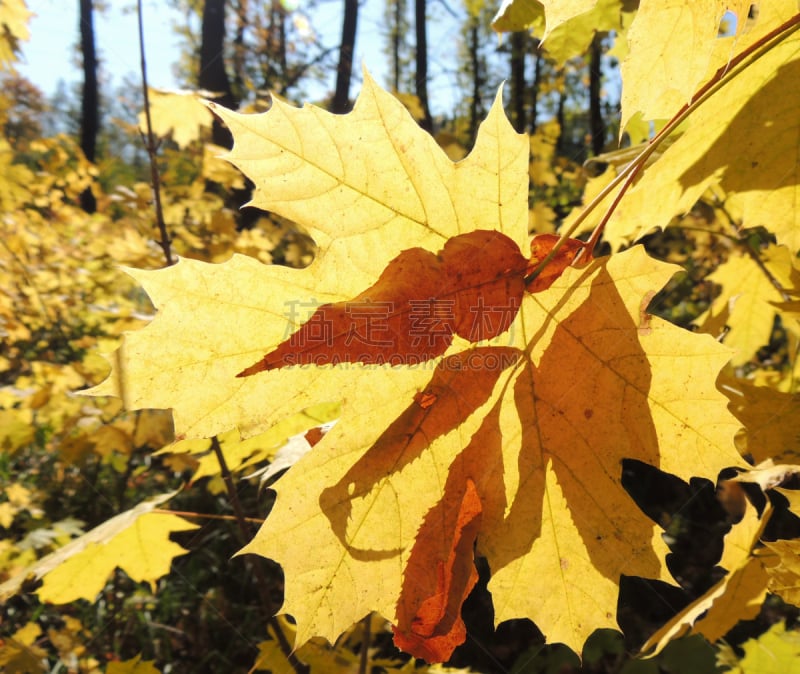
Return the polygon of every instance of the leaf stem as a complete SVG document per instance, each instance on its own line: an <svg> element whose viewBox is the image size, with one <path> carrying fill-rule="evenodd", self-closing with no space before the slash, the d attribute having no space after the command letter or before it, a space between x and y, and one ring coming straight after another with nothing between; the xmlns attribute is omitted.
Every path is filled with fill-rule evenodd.
<svg viewBox="0 0 800 674"><path fill-rule="evenodd" d="M142 11L142 0L137 0L137 13L142 83L147 133L143 139L149 159L156 217L156 224L160 233L160 241L157 242L164 252L167 266L174 264L171 249L171 242L164 219L161 201L160 186L160 176L156 158L157 147L153 133L150 107L144 39Z"/></svg>
<svg viewBox="0 0 800 674"><path fill-rule="evenodd" d="M650 141L646 147L587 205L572 224L561 236L550 252L524 280L528 283L538 276L542 270L555 256L566 241L593 210L610 194L621 185L618 193L593 232L584 250L580 251L573 262L573 266L586 263L612 214L616 209L622 197L630 187L649 159L663 142L668 137L701 105L731 80L779 43L800 28L800 13L798 13L756 41L718 69L715 73Z"/></svg>
<svg viewBox="0 0 800 674"><path fill-rule="evenodd" d="M268 615L268 623L273 629L280 648L288 660L296 674L308 674L309 668L298 660L294 654L292 647L282 629L280 623L275 616L275 611L267 590L268 582L260 565L252 563L250 558L245 558L245 563L253 573L256 579L257 587L261 601ZM245 545L252 535L234 484L233 478L221 449L218 438L215 436L211 438L211 447L217 459L230 501L234 511L240 537Z"/></svg>

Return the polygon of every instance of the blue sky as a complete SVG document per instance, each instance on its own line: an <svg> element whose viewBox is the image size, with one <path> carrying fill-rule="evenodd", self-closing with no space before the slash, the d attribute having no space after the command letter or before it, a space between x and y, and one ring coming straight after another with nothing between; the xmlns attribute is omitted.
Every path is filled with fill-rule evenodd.
<svg viewBox="0 0 800 674"><path fill-rule="evenodd" d="M80 81L81 76L78 66L76 46L79 42L78 5L77 0L27 0L28 8L36 14L30 22L31 40L23 45L23 60L17 69L47 94L52 93L60 79L66 82ZM123 10L136 5L128 0L109 0L107 12L96 12L95 31L98 48L105 72L112 74L117 85L126 73L139 73L138 29L135 12ZM174 88L171 66L178 56L177 41L171 26L177 15L165 8L166 3L146 0L143 11L145 27L146 50L148 59L148 80L153 87Z"/></svg>
<svg viewBox="0 0 800 674"><path fill-rule="evenodd" d="M77 47L79 40L77 0L27 0L28 8L36 14L30 23L31 40L23 45L23 60L17 69L48 95L53 93L59 80L69 83L80 81ZM112 76L112 86L118 86L125 75L131 74L138 78L139 66L138 32L134 0L106 0L107 10L95 13L95 35L104 73ZM145 0L143 6L149 85L159 88L174 88L176 84L172 72L172 66L178 56L177 40L172 27L182 18L163 0ZM454 69L458 51L458 21L448 19L430 23L429 52L433 112L448 110L460 95L452 72L446 71ZM387 58L383 51L382 20L384 3L380 0L369 0L360 7L355 63L364 63L382 84L386 83ZM326 45L334 45L340 40L342 0L326 0L313 10L312 23ZM352 96L357 92L358 84L354 82ZM355 76L360 79L360 69L357 65Z"/></svg>

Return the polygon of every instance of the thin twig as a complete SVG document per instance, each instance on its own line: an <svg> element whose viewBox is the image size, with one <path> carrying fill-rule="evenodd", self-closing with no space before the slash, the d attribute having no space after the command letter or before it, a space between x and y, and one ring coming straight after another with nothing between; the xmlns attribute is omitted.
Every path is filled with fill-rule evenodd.
<svg viewBox="0 0 800 674"><path fill-rule="evenodd" d="M238 519L234 516L202 513L187 511L183 511L168 509L154 508L151 512L162 514L175 515L189 518L215 520L228 521L235 521ZM251 524L262 524L265 520L246 516L245 521Z"/></svg>
<svg viewBox="0 0 800 674"><path fill-rule="evenodd" d="M670 224L671 229L689 232L694 232L716 236L734 243L739 243L741 239L739 236L732 235L719 230L706 228L697 226L686 225L681 223Z"/></svg>
<svg viewBox="0 0 800 674"><path fill-rule="evenodd" d="M298 660L293 652L292 647L282 629L280 623L275 616L275 612L267 590L268 584L262 568L258 564L252 563L251 558L245 558L245 563L253 573L256 579L257 587L261 601L268 615L268 622L274 632L280 648L290 663L296 674L308 674L309 668ZM234 484L233 478L223 454L218 438L214 436L211 440L211 446L216 456L227 491L230 502L235 514L238 527L238 531L243 544L247 544L252 535Z"/></svg>
<svg viewBox="0 0 800 674"><path fill-rule="evenodd" d="M144 144L149 158L156 219L156 223L160 233L160 241L157 242L164 252L167 266L171 266L174 262L171 251L171 241L164 220L161 202L160 185L160 176L157 163L157 147L153 133L148 89L142 11L142 0L137 0L137 9L142 82L147 133Z"/></svg>
<svg viewBox="0 0 800 674"><path fill-rule="evenodd" d="M188 640L188 636L185 631L172 626L161 623L148 620L146 624L150 627L163 630L184 638Z"/></svg>

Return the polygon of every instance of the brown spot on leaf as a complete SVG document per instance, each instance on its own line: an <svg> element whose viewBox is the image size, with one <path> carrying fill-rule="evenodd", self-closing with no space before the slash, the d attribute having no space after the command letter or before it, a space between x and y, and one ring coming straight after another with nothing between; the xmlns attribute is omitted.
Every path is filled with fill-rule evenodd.
<svg viewBox="0 0 800 674"><path fill-rule="evenodd" d="M646 293L641 302L639 310L640 312L640 317L638 329L638 333L644 336L649 335L652 331L651 324L650 326L652 316L646 312L656 292L651 290Z"/></svg>
<svg viewBox="0 0 800 674"><path fill-rule="evenodd" d="M426 391L424 392L418 392L415 397L415 401L421 408L426 409L433 405L437 401L438 395L430 391Z"/></svg>

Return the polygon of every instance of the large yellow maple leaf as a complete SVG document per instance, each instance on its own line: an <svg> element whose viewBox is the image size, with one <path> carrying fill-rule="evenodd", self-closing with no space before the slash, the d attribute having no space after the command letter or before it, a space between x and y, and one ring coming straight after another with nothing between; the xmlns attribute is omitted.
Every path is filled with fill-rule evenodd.
<svg viewBox="0 0 800 674"><path fill-rule="evenodd" d="M200 437L238 427L245 436L255 434L302 410L329 401L341 402L341 418L334 428L276 483L277 501L265 525L245 550L280 562L286 577L283 611L296 618L298 646L316 635L332 640L373 609L393 621L397 644L418 655L443 661L465 635L459 607L475 581L473 548L488 559L497 621L529 616L550 638L577 649L595 628L613 626L620 573L664 577L661 541L654 526L636 507L621 486L621 460L632 457L681 476L715 477L721 468L739 463L732 439L738 425L715 386L716 375L731 354L709 336L694 335L646 314L649 301L677 269L649 258L641 247L530 283L525 293L518 287L527 241L528 140L514 132L497 101L481 127L473 153L454 165L399 104L368 77L352 113L338 117L308 105L300 110L278 102L263 116L218 110L236 139L229 158L256 183L253 204L305 224L319 245L319 255L305 271L269 266L238 256L219 266L184 260L164 271L134 271L159 311L146 329L126 335L111 377L94 392L119 394L131 407L172 407L178 437ZM349 300L398 287L405 294L428 282L435 275L458 310L465 297L475 304L513 285L521 298L509 328L479 333L489 338L474 344L457 319L443 350L415 365L360 362L347 351L344 332L330 337L346 357L283 367L296 335L309 336L323 306L343 321ZM509 251L494 281L475 280L500 250ZM494 298L483 319L505 308Z"/></svg>

